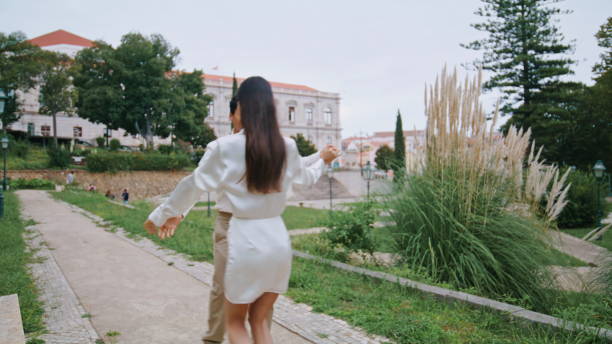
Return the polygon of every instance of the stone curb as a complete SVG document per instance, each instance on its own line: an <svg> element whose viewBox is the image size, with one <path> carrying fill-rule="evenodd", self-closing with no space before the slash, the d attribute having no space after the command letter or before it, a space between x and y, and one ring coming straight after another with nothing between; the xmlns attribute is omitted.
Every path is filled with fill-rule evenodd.
<svg viewBox="0 0 612 344"><path fill-rule="evenodd" d="M43 303L46 332L38 337L49 344L95 344L100 338L90 320L83 317L87 312L83 307L53 256L42 235L34 224L25 228L35 234L30 236L24 235L28 248L34 250L36 261L29 264L30 270L36 284L40 291L39 298ZM22 217L27 220L26 216Z"/></svg>
<svg viewBox="0 0 612 344"><path fill-rule="evenodd" d="M280 295L274 307L274 321L281 326L309 341L316 344L372 344L393 343L389 339L379 336L367 334L364 330L354 327L344 321L324 314L312 312L312 308L308 305L296 303L288 297ZM207 262L200 262L190 261L187 256L159 246L152 241L145 237L134 238L122 228L114 225L98 216L72 204L54 198L55 201L62 202L73 210L91 219L99 225L104 226L112 226L114 234L135 246L157 257L177 269L186 273L195 279L211 287L211 280L214 269L213 265Z"/></svg>
<svg viewBox="0 0 612 344"><path fill-rule="evenodd" d="M18 295L16 294L9 294L11 295L0 296L0 344L25 344L25 340L19 304Z"/></svg>
<svg viewBox="0 0 612 344"><path fill-rule="evenodd" d="M517 306L466 293L429 285L386 273L366 269L349 265L344 263L315 256L302 252L294 250L294 256L300 257L305 259L314 260L324 263L343 270L395 283L427 293L443 299L453 300L463 302L481 308L486 308L505 313L511 317L537 324L544 325L570 331L579 330L584 330L596 333L600 337L604 338L608 340L612 340L612 330L587 326L574 322L565 320L548 315L531 311Z"/></svg>

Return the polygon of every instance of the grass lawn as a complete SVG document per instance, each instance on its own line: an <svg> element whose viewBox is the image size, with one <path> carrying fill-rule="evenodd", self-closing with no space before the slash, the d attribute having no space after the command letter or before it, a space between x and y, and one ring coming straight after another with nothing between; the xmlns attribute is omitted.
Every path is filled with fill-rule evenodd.
<svg viewBox="0 0 612 344"><path fill-rule="evenodd" d="M385 336L399 343L581 343L601 343L589 335L582 333L581 337L539 328L531 328L510 322L505 316L487 311L473 309L462 304L439 301L421 293L387 282L383 282L343 271L311 261L295 258L288 295L298 302L302 302L312 306L315 311L325 313L347 321L351 324L362 327L371 333ZM108 220L135 235L147 236L141 225L151 209L149 203L135 202L136 210L105 202L104 196L80 191L65 191L53 194L55 197L77 205ZM213 218L207 218L204 211L194 211L185 219L184 226L179 229L175 237L163 241L151 237L158 245L186 254L197 260L212 261L211 231ZM306 228L307 222L315 223L326 216L326 211L314 212L310 209L291 207L284 216L289 220L294 214L297 228ZM323 338L334 333L320 333Z"/></svg>
<svg viewBox="0 0 612 344"><path fill-rule="evenodd" d="M327 218L329 214L329 210L324 210L300 207L292 206L288 206L282 216L285 223L287 229L303 229L321 226L321 222Z"/></svg>
<svg viewBox="0 0 612 344"><path fill-rule="evenodd" d="M23 237L25 231L24 227L29 224L21 220L19 212L19 199L11 192L4 193L5 199L5 212L4 216L0 221L1 234L0 245L0 296L12 294L18 294L24 332L28 335L44 332L43 315L44 312L42 303L38 299L38 291L30 274L27 265L32 260L32 254L26 251L26 246Z"/></svg>
<svg viewBox="0 0 612 344"><path fill-rule="evenodd" d="M20 158L16 156L10 155L7 158L7 167L9 170L32 169L46 169L49 164L49 159L47 154L45 150L41 147L35 146L31 146L26 157L24 158Z"/></svg>
<svg viewBox="0 0 612 344"><path fill-rule="evenodd" d="M443 302L423 293L388 282L376 280L296 257L294 261L288 295L296 301L311 305L314 311L324 313L344 320L353 325L360 326L370 333L383 335L398 343L499 343L605 343L585 333L574 335L540 328L536 328L513 322L500 314L484 310L475 309L461 303ZM322 336L331 334L322 332Z"/></svg>

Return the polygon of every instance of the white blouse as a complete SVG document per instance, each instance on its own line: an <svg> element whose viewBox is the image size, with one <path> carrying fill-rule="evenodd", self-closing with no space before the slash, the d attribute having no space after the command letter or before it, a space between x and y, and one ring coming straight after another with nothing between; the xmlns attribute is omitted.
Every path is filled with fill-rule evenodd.
<svg viewBox="0 0 612 344"><path fill-rule="evenodd" d="M246 171L245 150L246 137L243 131L238 133L220 138L208 144L205 154L192 174L182 179L169 197L149 215L149 219L157 226L163 225L167 219L181 214L185 215L201 197L204 192L212 192L223 193L231 205L231 212L235 218L254 219L277 217L281 215L286 206L287 192L292 184L300 184L308 187L314 184L323 173L324 161L320 159L308 166L305 161L300 158L295 141L289 138L284 138L286 147L286 168L282 177L282 191L268 194L256 194L248 191L244 176Z"/></svg>

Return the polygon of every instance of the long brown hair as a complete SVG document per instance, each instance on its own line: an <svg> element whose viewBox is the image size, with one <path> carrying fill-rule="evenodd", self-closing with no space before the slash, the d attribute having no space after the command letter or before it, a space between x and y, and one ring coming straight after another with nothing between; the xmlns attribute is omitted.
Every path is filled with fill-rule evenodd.
<svg viewBox="0 0 612 344"><path fill-rule="evenodd" d="M270 84L262 77L255 76L248 78L242 82L238 90L237 95L242 125L246 136L246 179L248 191L256 193L269 193L281 191L281 179L286 161L286 155L285 142L280 132L276 115L276 109Z"/></svg>

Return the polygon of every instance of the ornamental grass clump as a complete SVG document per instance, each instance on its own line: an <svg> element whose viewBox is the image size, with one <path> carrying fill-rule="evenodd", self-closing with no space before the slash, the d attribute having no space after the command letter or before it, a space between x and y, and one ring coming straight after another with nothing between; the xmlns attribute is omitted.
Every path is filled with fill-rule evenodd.
<svg viewBox="0 0 612 344"><path fill-rule="evenodd" d="M527 160L525 155L530 148L530 130L521 130L511 127L505 137L495 131L498 112L488 122L479 99L481 92L481 74L472 80L458 81L457 73L447 73L445 68L433 87L426 88L425 103L427 119L425 155L419 159L418 174L413 174L387 202L391 215L397 226L396 249L406 262L437 280L450 283L459 288L476 288L485 293L498 298L509 298L544 311L547 307L552 279L544 264L549 248L544 239L546 229L563 208L568 188L565 184L566 174L560 177L557 167L544 165L532 145L531 154ZM529 210L527 215L509 211L516 204L523 205Z"/></svg>

